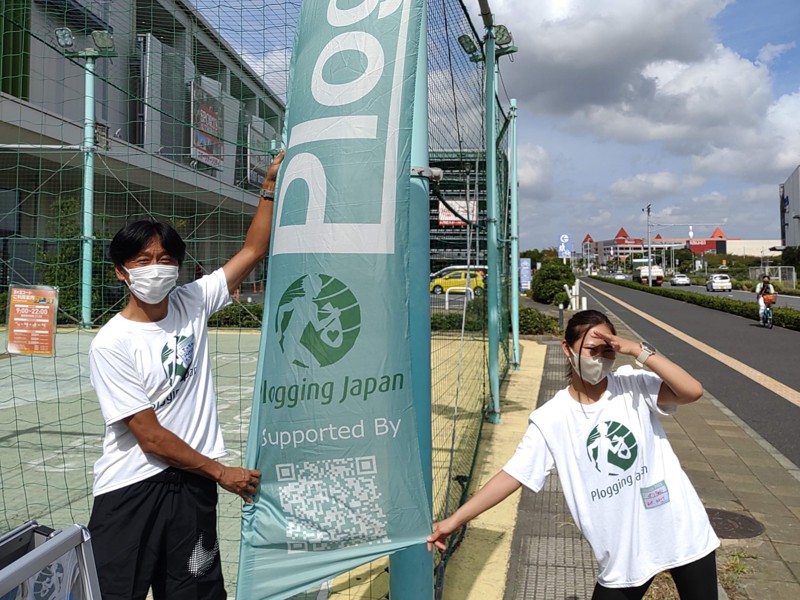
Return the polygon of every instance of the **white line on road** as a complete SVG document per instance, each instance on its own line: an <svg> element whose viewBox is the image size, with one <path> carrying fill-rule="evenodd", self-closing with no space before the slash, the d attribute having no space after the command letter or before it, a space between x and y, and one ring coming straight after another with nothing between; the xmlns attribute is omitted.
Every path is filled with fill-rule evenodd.
<svg viewBox="0 0 800 600"><path fill-rule="evenodd" d="M753 381L797 406L800 407L800 392L733 358L673 327L624 302L592 285L582 280L581 284L612 300L641 317L685 342L700 351L742 374Z"/></svg>

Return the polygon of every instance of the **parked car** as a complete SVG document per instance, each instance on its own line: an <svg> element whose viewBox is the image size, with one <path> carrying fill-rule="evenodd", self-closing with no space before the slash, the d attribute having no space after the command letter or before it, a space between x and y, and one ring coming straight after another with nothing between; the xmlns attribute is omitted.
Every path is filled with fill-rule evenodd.
<svg viewBox="0 0 800 600"><path fill-rule="evenodd" d="M687 286L691 285L690 279L687 275L683 274L675 274L670 280L670 286Z"/></svg>
<svg viewBox="0 0 800 600"><path fill-rule="evenodd" d="M617 273L614 275L614 279L617 280L625 280L628 278L622 273Z"/></svg>
<svg viewBox="0 0 800 600"><path fill-rule="evenodd" d="M431 279L430 286L430 292L439 295L452 288L460 288L457 293L464 293L466 288L467 270L452 271L443 276ZM469 286L475 296L481 296L485 287L484 278L479 272L471 271L470 276Z"/></svg>
<svg viewBox="0 0 800 600"><path fill-rule="evenodd" d="M707 291L732 291L732 284L729 275L725 274L714 274L710 275L706 283L706 287Z"/></svg>
<svg viewBox="0 0 800 600"><path fill-rule="evenodd" d="M455 271L460 271L469 269L472 272L478 272L485 277L488 269L487 265L450 265L452 266L445 267L435 272L430 274L431 280L442 277Z"/></svg>

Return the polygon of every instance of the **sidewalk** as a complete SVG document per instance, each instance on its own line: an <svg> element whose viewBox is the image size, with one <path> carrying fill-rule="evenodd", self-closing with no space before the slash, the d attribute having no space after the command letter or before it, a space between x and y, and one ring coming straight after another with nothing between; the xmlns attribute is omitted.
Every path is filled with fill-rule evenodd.
<svg viewBox="0 0 800 600"><path fill-rule="evenodd" d="M680 408L674 418L661 419L671 443L707 509L716 509L711 521L723 543L718 555L721 579L733 578L737 584L730 594L721 593L719 598L734 600L763 600L800 598L800 471L708 393L698 402ZM573 525L555 476L550 478L544 490L537 495L526 490L511 503L511 499L471 523L464 542L446 569L445 599L506 600L589 599L597 571L591 551ZM566 362L557 343L523 341L522 369L512 373L503 393L504 412L500 426L487 426L481 448L473 492L510 458L525 428L528 412L563 387ZM634 336L622 323L612 318L621 336ZM509 522L516 520L512 544Z"/></svg>

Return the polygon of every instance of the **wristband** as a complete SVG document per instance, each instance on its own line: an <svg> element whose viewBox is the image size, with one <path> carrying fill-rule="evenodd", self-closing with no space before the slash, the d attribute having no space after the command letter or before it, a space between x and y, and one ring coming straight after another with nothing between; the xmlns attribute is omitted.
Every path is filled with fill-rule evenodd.
<svg viewBox="0 0 800 600"><path fill-rule="evenodd" d="M267 190L262 188L259 194L261 199L263 200L270 201L274 201L275 194L273 190Z"/></svg>

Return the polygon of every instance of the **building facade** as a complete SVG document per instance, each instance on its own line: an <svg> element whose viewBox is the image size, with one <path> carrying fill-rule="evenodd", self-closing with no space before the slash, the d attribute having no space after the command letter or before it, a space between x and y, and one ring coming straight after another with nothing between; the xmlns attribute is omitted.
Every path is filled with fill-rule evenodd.
<svg viewBox="0 0 800 600"><path fill-rule="evenodd" d="M796 247L800 246L800 166L798 166L784 183L779 186L779 206L781 230L781 245L784 246Z"/></svg>
<svg viewBox="0 0 800 600"><path fill-rule="evenodd" d="M211 25L190 5L179 0L126 0L85 3L80 0L0 0L3 16L0 83L0 285L40 283L43 277L42 257L63 254L62 240L74 235L72 222L81 208L84 184L84 112L87 94L85 61L72 52L93 47L92 31L113 33L114 56L96 58L94 96L96 125L93 188L94 235L101 249L121 226L135 218L152 217L171 221L187 241L189 260L206 271L221 265L239 246L258 201L257 192L283 127L284 103ZM72 48L61 47L57 31L67 28L75 40ZM193 278L194 268L182 272L182 278ZM252 276L263 277L263 267Z"/></svg>

